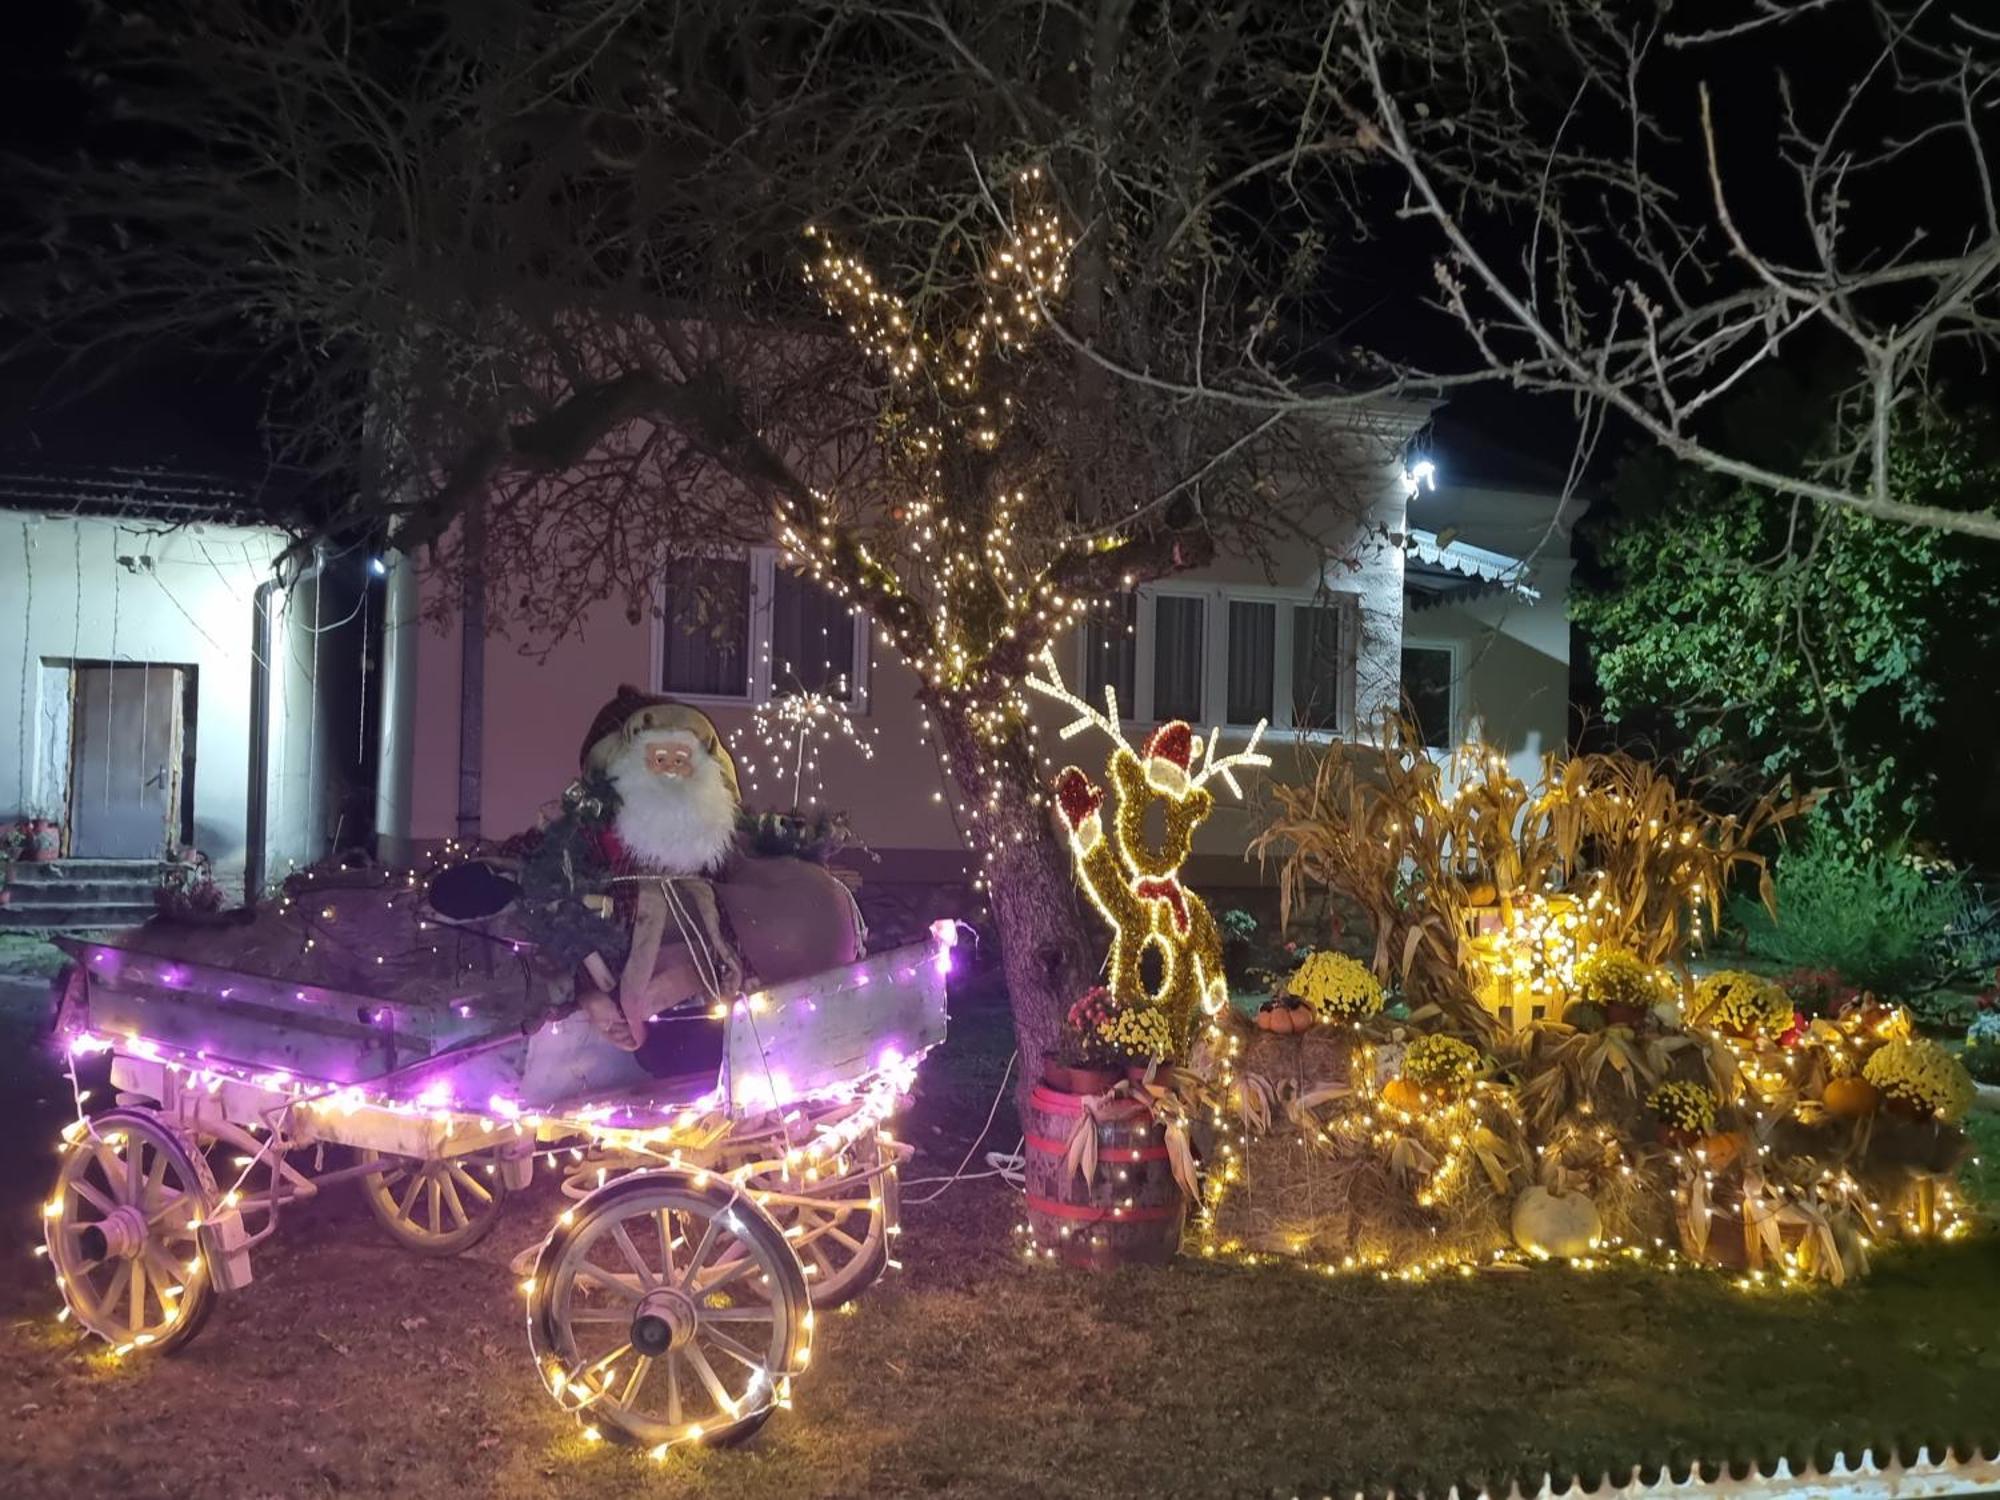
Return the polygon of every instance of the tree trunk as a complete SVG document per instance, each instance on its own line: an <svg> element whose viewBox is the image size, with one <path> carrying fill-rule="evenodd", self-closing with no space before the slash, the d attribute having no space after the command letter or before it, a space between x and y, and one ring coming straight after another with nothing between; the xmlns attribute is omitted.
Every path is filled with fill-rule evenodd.
<svg viewBox="0 0 2000 1500"><path fill-rule="evenodd" d="M1089 926L1068 849L1055 832L1047 804L1034 801L1040 789L1034 754L1026 735L1016 732L1000 745L982 742L962 710L932 702L929 707L953 776L968 807L979 810L969 829L976 855L980 855L998 935L1017 1046L1017 1103L1039 1079L1043 1053L1055 1049L1063 1016L1072 1002L1099 979L1104 947Z"/></svg>

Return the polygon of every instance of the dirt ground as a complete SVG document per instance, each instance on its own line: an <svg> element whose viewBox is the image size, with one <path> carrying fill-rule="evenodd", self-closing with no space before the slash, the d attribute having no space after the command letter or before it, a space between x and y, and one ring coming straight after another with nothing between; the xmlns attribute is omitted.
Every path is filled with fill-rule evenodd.
<svg viewBox="0 0 2000 1500"><path fill-rule="evenodd" d="M540 1235L559 1202L551 1182L513 1200L500 1230L463 1259L423 1260L392 1245L346 1186L288 1216L277 1242L257 1252L255 1284L225 1301L200 1337L178 1356L118 1362L56 1319L58 1296L31 1248L69 1095L34 1033L44 1007L37 988L14 988L0 1018L0 1224L14 1225L0 1252L0 1500L95 1496L265 1500L295 1497L738 1497L1294 1495L1392 1482L1441 1489L1452 1478L1776 1451L2000 1434L2000 1247L1990 1240L1896 1262L1855 1293L1744 1297L1708 1276L1546 1271L1418 1288L1199 1264L1097 1278L1022 1266L1012 1253L1013 1200L995 1181L969 1181L905 1212L904 1262L851 1316L825 1319L795 1404L743 1450L650 1459L587 1441L543 1393L530 1365L509 1258ZM955 1001L953 1042L928 1067L905 1136L920 1147L910 1178L951 1171L984 1121L1009 1050L1004 1013L989 985ZM1010 1146L1017 1132L1003 1107L991 1145Z"/></svg>

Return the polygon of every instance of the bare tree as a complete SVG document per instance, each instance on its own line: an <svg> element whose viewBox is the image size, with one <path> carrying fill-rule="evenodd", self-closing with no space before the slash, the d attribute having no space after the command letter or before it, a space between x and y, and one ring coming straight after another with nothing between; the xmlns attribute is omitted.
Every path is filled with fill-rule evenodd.
<svg viewBox="0 0 2000 1500"><path fill-rule="evenodd" d="M1270 180L1274 232L1328 223L1328 196L1296 185L1293 169L1316 152L1368 162L1345 177L1337 222L1413 227L1435 263L1434 305L1466 336L1466 359L1432 356L1424 372L1440 383L1476 374L1572 400L1586 449L1613 416L1682 460L1775 493L1902 523L2000 539L2000 514L1911 503L1892 488L1892 451L1940 380L1987 381L2000 335L2000 222L1993 165L2000 143L2000 23L1971 0L1757 0L1753 6L1677 6L1654 0L1338 0L1319 15L1320 57L1286 91L1296 128L1291 149L1258 166ZM1835 440L1786 467L1730 443L1708 419L1754 370L1782 361L1846 372ZM1266 383L1203 379L1198 395L1250 411L1315 408L1304 390L1274 404ZM1120 367L1123 376L1196 397L1151 371ZM1384 360L1385 378L1409 382L1418 370Z"/></svg>
<svg viewBox="0 0 2000 1500"><path fill-rule="evenodd" d="M1348 541L1352 527L1303 526L1301 511L1350 505L1344 466L1371 461L1329 416L1186 399L1209 383L1287 403L1322 265L1323 231L1276 233L1251 201L1291 124L1264 106L1317 57L1319 34L1283 4L1145 12L1130 5L654 2L267 5L185 0L105 19L84 52L108 109L94 150L46 180L51 212L13 259L38 284L20 305L82 360L152 338L246 346L273 366L273 428L294 461L320 465L354 497L342 521L375 522L445 575L483 587L491 616L546 638L609 597L645 612L662 568L719 546L785 536L796 560L871 615L918 672L926 713L990 886L1023 1055L1034 1058L1097 966L1066 861L1043 806L1044 771L1018 688L1039 645L1105 595L1215 556ZM1338 170L1343 152L1308 150L1295 165L1294 191Z"/></svg>

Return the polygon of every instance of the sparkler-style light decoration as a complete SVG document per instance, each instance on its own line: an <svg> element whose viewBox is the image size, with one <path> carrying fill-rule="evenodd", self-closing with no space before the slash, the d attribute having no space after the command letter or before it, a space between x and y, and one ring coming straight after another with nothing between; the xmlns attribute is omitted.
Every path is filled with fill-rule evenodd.
<svg viewBox="0 0 2000 1500"><path fill-rule="evenodd" d="M779 780L789 771L792 786L790 807L797 809L816 804L821 784L819 756L824 745L844 743L866 760L873 760L875 728L863 735L844 701L830 694L816 691L792 693L760 705L752 712L752 728L758 743L747 755L738 744L738 764L749 790L756 791L761 774ZM813 791L805 794L808 779Z"/></svg>

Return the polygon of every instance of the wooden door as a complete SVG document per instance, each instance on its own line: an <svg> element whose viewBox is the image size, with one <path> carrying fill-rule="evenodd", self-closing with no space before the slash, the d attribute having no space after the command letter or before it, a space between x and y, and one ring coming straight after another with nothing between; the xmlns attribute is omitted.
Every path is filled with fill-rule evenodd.
<svg viewBox="0 0 2000 1500"><path fill-rule="evenodd" d="M68 853L73 857L158 859L178 832L183 741L183 669L139 662L76 667L73 671Z"/></svg>

